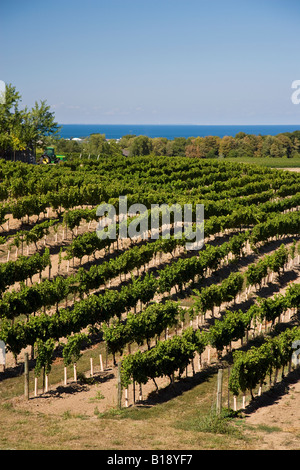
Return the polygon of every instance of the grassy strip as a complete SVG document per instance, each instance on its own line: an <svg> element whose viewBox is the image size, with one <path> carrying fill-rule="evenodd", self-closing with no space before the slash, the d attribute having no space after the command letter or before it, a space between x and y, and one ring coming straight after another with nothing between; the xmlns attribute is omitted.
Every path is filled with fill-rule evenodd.
<svg viewBox="0 0 300 470"><path fill-rule="evenodd" d="M242 158L226 158L223 160L230 162L251 164L261 165L270 168L300 168L300 158L296 157L292 158L282 157L283 158L257 157L246 157Z"/></svg>

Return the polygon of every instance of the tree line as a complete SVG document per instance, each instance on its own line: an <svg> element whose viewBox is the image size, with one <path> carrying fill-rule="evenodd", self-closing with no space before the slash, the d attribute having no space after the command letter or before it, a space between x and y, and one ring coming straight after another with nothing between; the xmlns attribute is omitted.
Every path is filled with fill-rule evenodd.
<svg viewBox="0 0 300 470"><path fill-rule="evenodd" d="M185 138L183 137L177 137L172 140L162 137L151 138L147 136L139 135L125 135L118 141L106 139L105 134L93 134L81 141L76 141L64 139L57 140L55 145L60 153L74 153L90 155L96 155L116 156L120 155L133 156L144 156L152 154L158 156L174 156L196 158L244 158L250 157L259 158L264 157L277 158L288 157L286 158L300 157L300 130L289 133L283 133L275 136L267 135L257 135L247 134L240 132L234 136L228 136L220 137L216 136L194 137Z"/></svg>
<svg viewBox="0 0 300 470"><path fill-rule="evenodd" d="M26 106L22 108L21 103L22 99L20 94L12 84L6 85L5 102L0 105L0 157L4 156L5 152L9 151L14 153L30 148L35 152L37 148L43 148L47 145L54 145L57 153L64 154L82 154L94 156L144 156L148 155L205 158L232 158L257 157L286 158L300 157L300 130L292 132L281 133L275 136L267 135L256 135L240 132L233 136L220 137L216 136L192 136L188 138L178 137L172 140L162 137L151 138L144 135L125 135L119 140L107 139L105 134L93 134L80 141L61 138L59 133L61 128L55 120L55 115L46 101L36 101L34 106L30 109Z"/></svg>
<svg viewBox="0 0 300 470"><path fill-rule="evenodd" d="M46 100L36 101L33 107L30 109L26 106L22 108L21 103L22 99L20 94L12 84L6 85L4 104L0 104L0 157L2 158L8 153L12 153L15 159L16 152L24 151L29 148L35 153L37 147L46 145L50 136L56 135L60 128L55 121L55 117L49 105L47 105Z"/></svg>

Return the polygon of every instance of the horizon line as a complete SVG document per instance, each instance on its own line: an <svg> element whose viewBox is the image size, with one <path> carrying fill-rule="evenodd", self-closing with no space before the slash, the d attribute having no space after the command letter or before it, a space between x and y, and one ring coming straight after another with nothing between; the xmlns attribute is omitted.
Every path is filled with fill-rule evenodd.
<svg viewBox="0 0 300 470"><path fill-rule="evenodd" d="M71 123L57 123L60 125L97 125L102 126L100 125L123 126L204 126L202 127L209 126L300 126L300 122L299 124L288 123L290 124L233 124L203 124L187 123L189 124L183 123L162 123L164 124L156 123Z"/></svg>

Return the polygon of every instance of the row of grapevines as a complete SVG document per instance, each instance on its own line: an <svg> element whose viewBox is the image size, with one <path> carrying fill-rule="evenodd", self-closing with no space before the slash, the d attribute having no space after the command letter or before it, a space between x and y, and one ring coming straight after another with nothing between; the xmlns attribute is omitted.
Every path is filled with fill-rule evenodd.
<svg viewBox="0 0 300 470"><path fill-rule="evenodd" d="M129 314L126 322L114 321L112 325L108 326L103 326L104 338L107 342L109 350L115 355L116 351L122 353L127 344L135 341L139 344L143 344L146 339L149 347L149 340L155 336L160 334L165 328L176 325L179 317L183 318L184 314L184 309L178 310L178 305L174 302L169 301L166 306L163 304L155 304L150 306L141 313L134 316ZM259 304L256 304L245 313L240 310L232 312L227 311L224 319L215 322L209 330L206 341L220 352L234 340L242 338L245 332L250 326L252 319L262 321L265 319L274 321L283 311L294 306L300 299L300 289L296 287L291 286L286 296L279 295L272 299L258 299ZM211 286L201 291L196 299L194 306L190 311L191 318L195 312L205 312L208 308L212 309L213 305L219 305L223 302L232 300L242 288L245 279L243 275L239 273L233 273L218 286ZM167 311L168 315L171 311L171 317L167 316L165 321L156 315L159 313ZM205 303L207 297L209 297L210 302ZM209 292L209 296L205 293ZM142 328L142 336L140 333Z"/></svg>
<svg viewBox="0 0 300 470"><path fill-rule="evenodd" d="M175 336L168 340L160 341L150 350L142 352L140 350L133 354L126 355L122 361L121 374L122 385L126 388L133 381L144 384L150 379L154 380L158 377L167 376L172 380L172 374L179 369L179 375L194 357L196 350L200 355L208 344L220 351L233 341L243 337L246 329L250 327L252 319L252 311L245 312L239 311L234 312L228 311L224 319L218 321L206 331L194 330L190 327L180 336ZM257 363L251 367L251 359L248 368L247 353L238 351L234 353L235 363L230 378L230 388L237 395L239 387L243 390L253 388L254 376L257 385L256 372ZM300 338L299 327L292 330L287 330L284 340L281 344L285 344L288 337L288 348L283 356L282 351L272 358L269 350L268 354L269 366L278 366L278 359L284 357L284 362L291 359L291 341ZM284 308L294 306L294 301L299 302L300 296L300 288L292 286L284 298ZM252 348L255 357L260 357L259 349ZM264 369L264 376L260 375L259 380L263 380L268 369ZM273 342L280 346L279 338ZM248 377L248 384L244 378Z"/></svg>
<svg viewBox="0 0 300 470"><path fill-rule="evenodd" d="M178 371L181 375L196 353L197 350L200 354L204 351L206 344L205 339L198 329L195 331L189 328L180 336L175 336L164 341L159 341L156 346L144 352L138 351L134 354L128 355L122 360L121 369L121 382L123 387L127 388L132 381L142 384L146 384L150 378L156 384L155 379L159 377L168 376L172 383L174 371Z"/></svg>
<svg viewBox="0 0 300 470"><path fill-rule="evenodd" d="M288 309L297 306L300 300L300 285L295 284L291 284L285 295L276 295L272 298L268 299L258 298L257 302L253 305L245 312L239 309L238 311L227 311L223 318L220 320L216 320L213 325L209 328L208 335L208 341L212 347L216 348L219 354L223 351L224 347L230 346L231 342L243 338L245 331L249 330L252 323L260 322L272 320L272 322Z"/></svg>
<svg viewBox="0 0 300 470"><path fill-rule="evenodd" d="M23 313L27 315L38 310L43 307L57 304L70 293L82 293L98 287L121 273L127 273L149 262L157 251L169 252L176 246L177 240L162 240L140 247L136 247L127 251L116 259L105 263L99 266L94 266L88 271L80 269L77 274L66 279L59 277L52 281L25 288L18 292L7 293L2 300L0 308L1 316L12 319L17 315ZM159 292L170 292L171 288L178 285L181 289L183 284L198 275L204 275L205 269L217 267L220 260L230 253L239 256L249 234L245 233L234 237L227 243L223 244L217 251L208 247L197 256L184 260L180 259L160 272ZM256 265L251 265L247 272L247 283L252 284L259 281L265 276L268 266L275 270L286 262L286 255L285 248L281 247L275 254L262 260ZM210 299L214 298L214 304L218 305L218 297L213 290L217 288L212 286L203 290L200 302L205 306L211 305ZM275 261L278 266L273 265ZM3 264L2 269L7 265ZM11 261L8 265L13 265ZM260 269L262 265L264 269Z"/></svg>
<svg viewBox="0 0 300 470"><path fill-rule="evenodd" d="M295 327L287 330L272 338L267 339L260 347L251 347L247 352L241 351L235 351L233 354L233 364L229 381L229 389L237 396L240 392L244 393L249 390L253 399L253 390L259 385L263 383L267 375L272 373L272 370L284 367L290 362L294 351L292 342L300 340L300 327Z"/></svg>
<svg viewBox="0 0 300 470"><path fill-rule="evenodd" d="M102 324L103 338L106 342L109 351L112 353L114 358L117 352L122 353L126 345L136 342L138 345L142 345L146 341L148 345L148 349L150 349L150 341L153 337L161 335L165 329L177 325L179 318L183 317L185 312L176 302L166 301L166 303L155 303L151 304L141 312L135 314L131 313L127 314L126 323L115 319L110 325Z"/></svg>
<svg viewBox="0 0 300 470"><path fill-rule="evenodd" d="M99 296L93 295L86 299L75 303L73 310L62 309L52 317L46 315L30 318L27 323L19 322L13 325L3 321L1 332L1 337L16 354L29 344L33 345L37 338L42 336L45 340L53 335L57 338L68 335L72 332L77 332L91 324L107 321L115 315L119 317L126 311L135 306L139 299L144 303L150 302L156 293L170 291L172 285L179 285L192 279L197 275L202 275L207 269L216 270L221 261L228 254L234 241L234 236L230 242L225 242L219 247L208 246L203 250L199 252L199 256L195 256L185 260L180 260L161 271L159 279L147 274L144 280L133 280L133 284L122 288L120 292L114 291L108 291L103 295ZM245 241L239 236L241 244ZM43 326L46 321L47 327Z"/></svg>
<svg viewBox="0 0 300 470"><path fill-rule="evenodd" d="M38 252L29 257L21 256L15 261L9 261L0 265L0 291L4 292L8 286L12 285L16 282L20 282L32 277L34 275L43 271L46 267L51 265L50 254L49 249L46 248L44 253L41 256Z"/></svg>
<svg viewBox="0 0 300 470"><path fill-rule="evenodd" d="M144 279L133 280L131 285L123 287L120 292L114 290L110 291L106 291L102 296L92 295L85 299L75 303L73 309L61 309L53 316L42 314L38 317L31 317L26 323L22 321L16 322L11 326L7 319L2 321L0 337L14 353L18 354L22 349L28 345L33 345L38 337L46 340L51 337L57 338L71 334L71 332L77 332L91 324L98 323L106 321L115 316L120 317L122 313L129 310L134 307L139 300L146 303L153 299L154 295L159 292L165 292L166 287L164 278L162 275L168 266L161 271L159 280L152 275L146 274ZM219 247L207 246L203 251L199 252L199 256L195 256L184 261L190 264L190 268L185 271L186 280L193 279L197 274L202 275L206 269L216 269L221 261L230 251L232 241L226 243ZM62 280L62 289L65 283ZM181 263L180 259L177 263ZM65 295L64 291L61 295Z"/></svg>

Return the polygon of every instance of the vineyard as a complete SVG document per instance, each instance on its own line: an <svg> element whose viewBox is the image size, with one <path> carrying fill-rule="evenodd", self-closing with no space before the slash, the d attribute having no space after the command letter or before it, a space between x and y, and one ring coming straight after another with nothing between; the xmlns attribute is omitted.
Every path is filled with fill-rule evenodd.
<svg viewBox="0 0 300 470"><path fill-rule="evenodd" d="M300 174L242 163L181 157L102 157L73 157L61 165L28 165L18 162L0 161L0 241L1 245L0 284L0 340L5 344L6 362L0 375L0 388L26 372L30 378L27 397L38 400L51 391L79 382L81 375L100 380L99 390L110 382L112 393L100 403L105 411L111 406L127 407L147 403L148 398L190 376L203 378L201 374L208 370L223 370L228 376L228 393L222 404L235 410L242 409L267 388L278 382L296 367L294 344L300 344L299 310L300 302L299 268L300 250ZM175 222L171 220L171 234L166 239L162 222L155 239L140 236L134 239L120 237L119 196L126 196L128 205L143 204L147 211L145 217L150 222L152 205L190 204L194 216L197 204L204 205L204 245L199 251L186 249L187 238L175 236ZM99 218L96 208L103 203L109 203L117 211L116 237L100 238L97 233ZM126 223L141 223L141 218L132 214ZM61 370L61 379L51 379L54 368ZM79 368L83 357L88 359L90 367Z"/></svg>

